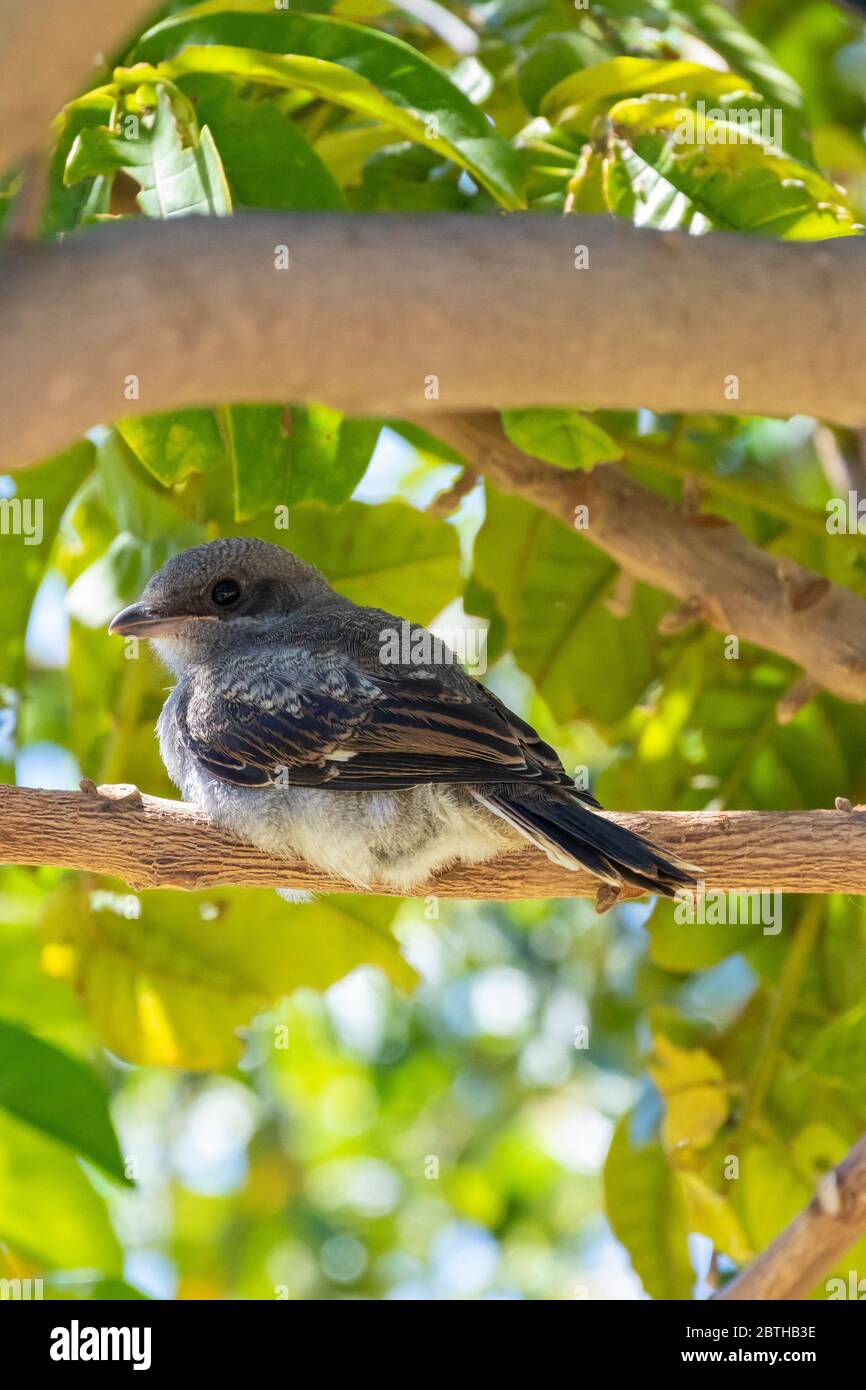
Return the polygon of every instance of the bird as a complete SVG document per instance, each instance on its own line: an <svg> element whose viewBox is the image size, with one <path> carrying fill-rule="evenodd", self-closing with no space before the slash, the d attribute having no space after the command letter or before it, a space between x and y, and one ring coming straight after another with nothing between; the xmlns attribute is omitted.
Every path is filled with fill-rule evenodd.
<svg viewBox="0 0 866 1390"><path fill-rule="evenodd" d="M176 680L156 724L161 758L175 786L213 822L274 857L295 856L361 891L384 887L409 897L436 872L456 864L478 865L528 843L567 869L585 868L614 899L626 886L671 897L694 883L699 871L676 855L604 817L597 799L568 776L555 750L489 689L466 672L446 646L419 625L378 609L361 606L336 592L317 569L279 545L253 538L224 536L173 555L149 580L138 600L114 617L108 632L147 639ZM393 633L403 630L413 639L395 652Z"/></svg>

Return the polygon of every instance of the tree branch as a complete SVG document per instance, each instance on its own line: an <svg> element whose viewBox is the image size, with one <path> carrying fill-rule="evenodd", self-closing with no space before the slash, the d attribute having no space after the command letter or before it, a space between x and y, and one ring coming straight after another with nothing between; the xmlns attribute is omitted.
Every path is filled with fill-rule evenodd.
<svg viewBox="0 0 866 1390"><path fill-rule="evenodd" d="M12 0L0 0L0 169L31 152L48 146L51 123L63 102L75 94L77 86L97 63L100 54L109 54L154 7L153 0L88 0L82 4L70 4L68 0L39 0L38 4Z"/></svg>
<svg viewBox="0 0 866 1390"><path fill-rule="evenodd" d="M180 219L96 227L59 245L11 246L0 256L0 417L4 422L0 469L20 466L51 453L93 425L123 415L224 401L319 400L356 413L401 413L566 405L786 415L796 411L856 425L866 422L863 356L854 350L866 318L866 244L855 238L818 243L788 243L721 233L705 238L643 230L601 216L565 218L244 213L230 219ZM575 269L575 245L589 246L589 268ZM288 247L290 269L275 268L276 247ZM130 376L139 379L138 399L128 400Z"/></svg>
<svg viewBox="0 0 866 1390"><path fill-rule="evenodd" d="M433 420L415 413L411 418L450 445L500 489L524 497L571 527L579 504L588 507L589 525L579 533L618 562L629 575L677 597L683 606L668 617L666 631L693 621L703 621L723 634L732 634L782 655L802 668L811 683L795 693L804 699L821 687L849 701L866 701L866 599L802 568L786 557L772 556L746 539L732 524L672 504L632 481L617 465L601 465L590 471L568 471L530 459L508 441L496 416L488 414L440 415ZM796 712L794 695L780 713Z"/></svg>
<svg viewBox="0 0 866 1390"><path fill-rule="evenodd" d="M0 860L21 865L51 865L116 876L136 888L161 887L196 889L224 885L293 887L325 892L355 891L350 884L337 882L299 860L278 860L237 841L189 805L134 793L128 800L116 800L117 789L101 789L105 795L0 786ZM866 893L866 814L856 811L819 810L804 812L654 812L611 815L611 819L649 837L700 866L707 889L826 893ZM594 896L600 884L588 872L563 869L532 848L508 853L482 866L454 866L417 890L417 895L489 899ZM376 885L371 891L393 895L394 890Z"/></svg>
<svg viewBox="0 0 866 1390"><path fill-rule="evenodd" d="M866 1234L866 1139L864 1135L840 1163L823 1178L813 1199L805 1209L745 1271L713 1297L718 1300L804 1300L852 1244Z"/></svg>

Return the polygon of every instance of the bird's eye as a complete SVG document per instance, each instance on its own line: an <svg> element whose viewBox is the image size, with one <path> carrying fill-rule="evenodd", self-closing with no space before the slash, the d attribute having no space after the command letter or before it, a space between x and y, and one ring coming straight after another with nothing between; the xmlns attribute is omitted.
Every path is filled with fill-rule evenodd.
<svg viewBox="0 0 866 1390"><path fill-rule="evenodd" d="M211 591L211 599L217 606L227 607L236 602L240 595L240 586L234 579L224 578L217 581Z"/></svg>

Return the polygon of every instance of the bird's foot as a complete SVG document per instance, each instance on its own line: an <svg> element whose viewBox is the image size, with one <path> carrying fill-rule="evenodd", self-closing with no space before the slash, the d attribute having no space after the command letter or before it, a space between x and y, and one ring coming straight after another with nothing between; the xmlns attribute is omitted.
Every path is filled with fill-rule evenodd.
<svg viewBox="0 0 866 1390"><path fill-rule="evenodd" d="M598 889L595 898L595 912L600 915L606 913L620 901L623 891L623 885L617 886L603 882Z"/></svg>
<svg viewBox="0 0 866 1390"><path fill-rule="evenodd" d="M835 798L835 809L846 812L861 812L866 811L866 805L862 804L853 805L849 799L840 796Z"/></svg>
<svg viewBox="0 0 866 1390"><path fill-rule="evenodd" d="M80 779L80 790L87 795L98 799L106 809L116 806L138 806L143 804L141 791L132 784L105 784L98 786L89 777Z"/></svg>

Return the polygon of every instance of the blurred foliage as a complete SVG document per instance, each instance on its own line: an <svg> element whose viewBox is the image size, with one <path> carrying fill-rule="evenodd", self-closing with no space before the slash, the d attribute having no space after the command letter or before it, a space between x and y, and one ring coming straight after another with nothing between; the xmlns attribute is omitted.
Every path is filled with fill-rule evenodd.
<svg viewBox="0 0 866 1390"><path fill-rule="evenodd" d="M138 893L93 876L5 867L0 881L0 1274L44 1276L46 1297L426 1297L686 1297L704 1292L773 1240L866 1125L866 918L858 901L788 899L779 932L749 922L684 924L672 904L624 907L600 921L586 902L457 905L339 898L292 906L265 892ZM493 0L454 9L426 0L423 21L384 0L163 4L152 25L57 116L41 235L85 235L93 222L265 209L584 213L704 234L730 228L795 239L858 234L866 205L866 32L855 11L823 0L592 0ZM171 553L219 533L276 539L319 565L342 593L423 621L489 622L489 680L616 808L796 808L866 800L866 749L860 712L822 695L782 727L774 709L796 674L779 658L699 629L660 636L665 595L623 585L615 563L523 500L470 490L450 518L425 506L461 465L436 439L398 421L348 419L319 402L282 402L95 421L91 438L3 483L6 498L42 499L42 540L3 532L0 631L0 751L9 781L73 787L81 774L171 795L152 734L167 679L149 655L107 640L103 626ZM526 453L565 469L618 459L641 483L673 499L696 476L707 506L762 544L864 594L864 537L827 534L825 507L845 469L858 470L857 440L813 422L586 412L507 411L504 427ZM7 226L20 188L14 173L0 187ZM747 141L731 138L743 107L757 116Z"/></svg>

